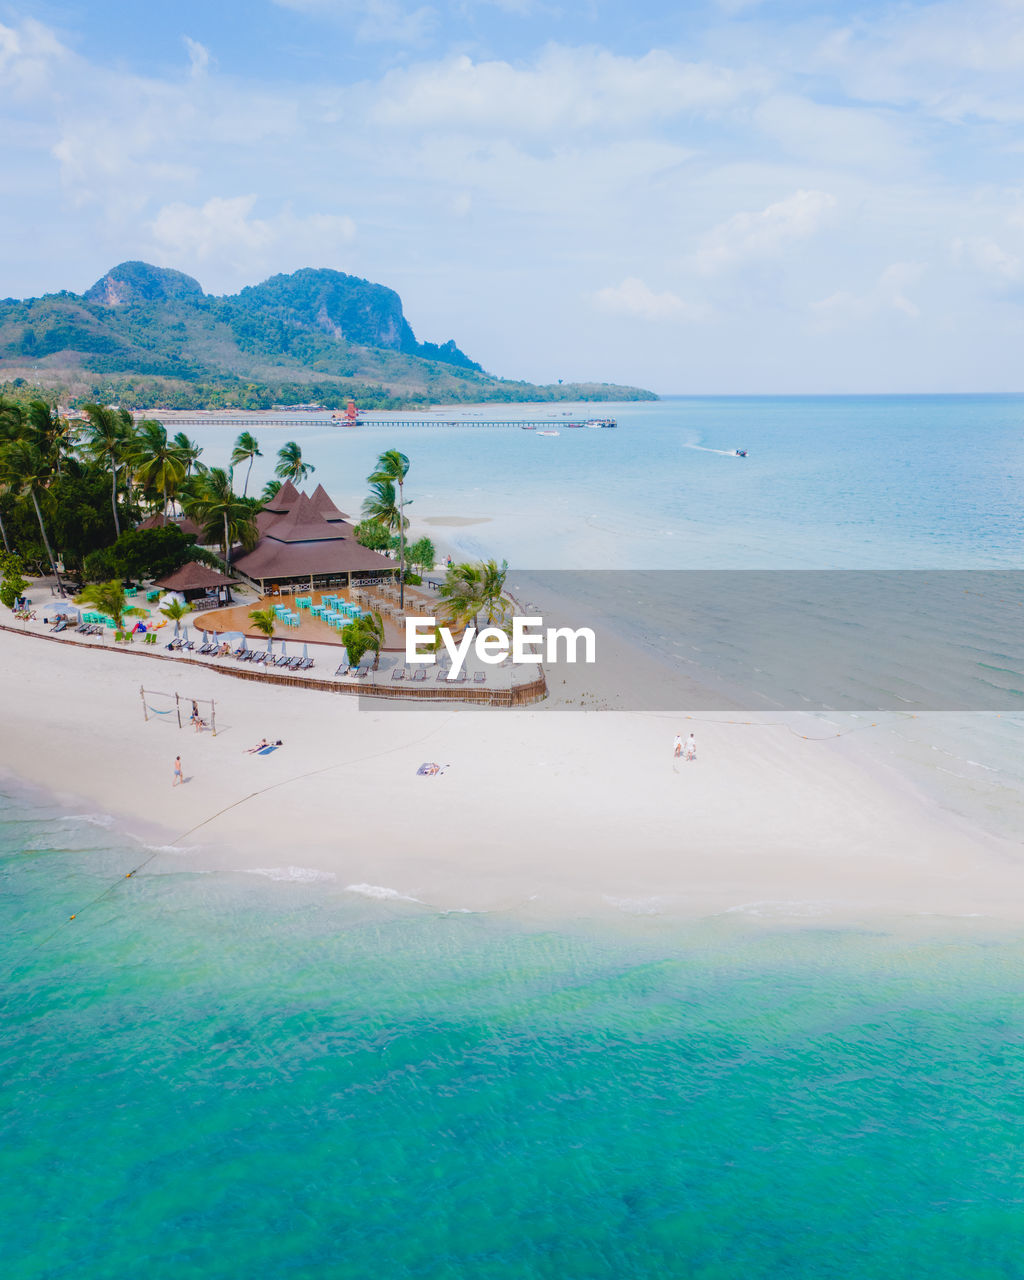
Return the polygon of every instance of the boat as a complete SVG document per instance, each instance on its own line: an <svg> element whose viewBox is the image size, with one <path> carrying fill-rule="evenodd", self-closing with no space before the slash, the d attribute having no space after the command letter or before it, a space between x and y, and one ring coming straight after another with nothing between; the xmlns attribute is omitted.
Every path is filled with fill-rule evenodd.
<svg viewBox="0 0 1024 1280"><path fill-rule="evenodd" d="M747 449L736 449L734 452L735 456L745 458L748 456Z"/></svg>
<svg viewBox="0 0 1024 1280"><path fill-rule="evenodd" d="M541 436L559 436L560 432L557 430L540 430L537 434Z"/></svg>
<svg viewBox="0 0 1024 1280"><path fill-rule="evenodd" d="M614 428L618 426L616 420L608 418L599 418L597 419L591 419L586 421L585 426L589 428Z"/></svg>
<svg viewBox="0 0 1024 1280"><path fill-rule="evenodd" d="M582 422L570 422L565 424L567 428L582 429L584 425Z"/></svg>
<svg viewBox="0 0 1024 1280"><path fill-rule="evenodd" d="M526 430L536 430L535 425L525 423L521 425L521 429Z"/></svg>

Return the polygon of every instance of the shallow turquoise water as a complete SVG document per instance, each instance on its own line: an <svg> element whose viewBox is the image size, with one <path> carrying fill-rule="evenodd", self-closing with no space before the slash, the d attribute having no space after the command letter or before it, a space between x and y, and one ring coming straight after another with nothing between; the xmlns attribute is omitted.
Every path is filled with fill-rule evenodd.
<svg viewBox="0 0 1024 1280"><path fill-rule="evenodd" d="M459 529L431 527L434 538L468 554L503 556L518 569L1019 568L1024 544L1024 395L972 396L686 397L612 407L618 430L561 430L558 439L514 429L365 426L355 430L303 425L281 430L254 428L265 453L252 473L254 486L269 478L279 444L294 437L329 491L354 515L366 494L365 478L382 448L400 447L412 460L407 486L411 517L488 517L488 523ZM191 429L212 464L226 463L235 432L224 425ZM508 417L546 412L587 417L595 409L509 407ZM737 446L749 449L748 459L729 456Z"/></svg>
<svg viewBox="0 0 1024 1280"><path fill-rule="evenodd" d="M651 919L544 925L362 901L327 884L279 884L248 876L180 875L167 854L132 881L120 877L140 859L139 847L37 802L5 799L0 810L0 950L5 980L0 1048L5 1104L0 1125L0 1255L8 1280L48 1277L518 1277L921 1277L982 1280L1023 1274L1024 1011L1020 1004L1024 943L970 925L929 937L767 927L732 917L687 925Z"/></svg>

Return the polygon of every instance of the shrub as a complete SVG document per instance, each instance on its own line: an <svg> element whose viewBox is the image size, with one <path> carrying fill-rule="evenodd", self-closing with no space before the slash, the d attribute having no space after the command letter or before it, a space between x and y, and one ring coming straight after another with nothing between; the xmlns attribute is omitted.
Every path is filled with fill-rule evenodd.
<svg viewBox="0 0 1024 1280"><path fill-rule="evenodd" d="M382 552L389 549L391 538L386 528L378 522L372 521L363 521L355 527L355 539L363 546L369 549Z"/></svg>

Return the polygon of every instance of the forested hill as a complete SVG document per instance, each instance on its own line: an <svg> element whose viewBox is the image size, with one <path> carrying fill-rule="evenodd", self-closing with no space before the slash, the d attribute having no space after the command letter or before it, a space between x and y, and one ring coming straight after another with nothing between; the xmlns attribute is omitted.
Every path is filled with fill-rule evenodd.
<svg viewBox="0 0 1024 1280"><path fill-rule="evenodd" d="M0 301L0 383L39 386L71 400L97 398L134 407L268 407L272 404L315 401L335 408L353 395L362 407L388 407L440 401L655 398L648 392L605 384L575 384L541 387L492 377L450 340L440 345L417 340L404 314L400 296L390 288L330 269L303 269L224 296L206 295L198 281L181 272L131 260L112 269L82 295L65 291L33 299Z"/></svg>

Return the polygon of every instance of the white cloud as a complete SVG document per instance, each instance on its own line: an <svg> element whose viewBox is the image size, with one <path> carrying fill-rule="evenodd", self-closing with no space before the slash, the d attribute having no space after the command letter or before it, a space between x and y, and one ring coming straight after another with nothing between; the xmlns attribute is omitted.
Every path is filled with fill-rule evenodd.
<svg viewBox="0 0 1024 1280"><path fill-rule="evenodd" d="M889 265L881 272L873 288L862 295L842 290L811 304L811 311L822 328L829 329L867 320L881 312L895 312L915 321L921 316L920 308L907 296L906 291L920 280L927 270L925 264L912 262L898 262Z"/></svg>
<svg viewBox="0 0 1024 1280"><path fill-rule="evenodd" d="M0 24L0 89L4 96L22 100L50 94L53 74L63 64L67 64L71 59L70 53L51 30L33 19L25 19L15 27Z"/></svg>
<svg viewBox="0 0 1024 1280"><path fill-rule="evenodd" d="M463 131L564 138L567 132L599 128L617 134L648 122L672 119L692 111L719 110L731 104L753 87L753 79L713 65L683 62L666 52L656 49L640 57L619 56L599 48L571 48L551 44L530 65L516 66L504 61L476 62L464 55L389 73L380 85L374 119L392 127L422 131L446 127Z"/></svg>
<svg viewBox="0 0 1024 1280"><path fill-rule="evenodd" d="M988 235L954 239L951 246L954 262L967 263L984 275L992 277L1003 283L1014 283L1020 280L1024 274L1024 264L1019 256L1005 249Z"/></svg>
<svg viewBox="0 0 1024 1280"><path fill-rule="evenodd" d="M410 9L394 0L273 0L279 6L314 16L352 22L357 39L369 42L391 42L410 45L420 44L436 26L438 13L430 4Z"/></svg>
<svg viewBox="0 0 1024 1280"><path fill-rule="evenodd" d="M177 202L162 206L151 224L151 232L160 255L167 264L197 266L212 259L241 271L261 271L270 260L270 253L286 244L291 252L297 252L302 265L336 262L341 251L355 237L355 223L347 216L316 214L299 218L289 208L269 219L253 217L252 212L257 200L255 194L236 197L213 197L200 206Z"/></svg>
<svg viewBox="0 0 1024 1280"><path fill-rule="evenodd" d="M606 287L595 292L593 298L595 305L605 313L652 321L666 320L681 321L694 321L705 315L703 308L687 303L671 291L655 292L639 277L627 277L618 286Z"/></svg>
<svg viewBox="0 0 1024 1280"><path fill-rule="evenodd" d="M198 78L208 69L210 62L210 53L207 47L185 35L183 39L189 57L190 73L193 78Z"/></svg>
<svg viewBox="0 0 1024 1280"><path fill-rule="evenodd" d="M836 204L835 198L827 192L801 189L784 199L769 205L759 212L739 212L716 227L704 237L695 257L694 265L700 274L713 275L750 261L773 259L781 255L791 243L810 237L818 230L827 214Z"/></svg>

